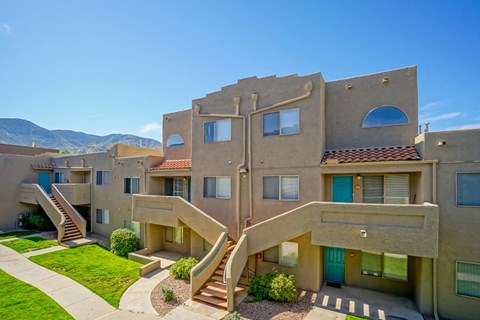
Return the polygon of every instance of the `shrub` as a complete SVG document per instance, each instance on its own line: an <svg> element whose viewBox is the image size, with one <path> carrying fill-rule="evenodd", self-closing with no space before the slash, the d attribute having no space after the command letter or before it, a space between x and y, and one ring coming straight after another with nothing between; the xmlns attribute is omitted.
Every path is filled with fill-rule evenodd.
<svg viewBox="0 0 480 320"><path fill-rule="evenodd" d="M128 257L128 253L138 250L139 246L139 240L133 231L126 229L118 229L113 231L110 237L111 248L111 252L119 256L124 257Z"/></svg>
<svg viewBox="0 0 480 320"><path fill-rule="evenodd" d="M170 288L165 286L163 286L161 287L162 295L162 300L168 302L168 301L172 301L175 297L175 295L173 289Z"/></svg>
<svg viewBox="0 0 480 320"><path fill-rule="evenodd" d="M270 289L268 297L271 300L281 302L294 302L297 298L296 281L293 275L289 275L284 273L276 274L276 277L272 280Z"/></svg>
<svg viewBox="0 0 480 320"><path fill-rule="evenodd" d="M26 229L33 230L46 231L55 230L55 226L53 224L47 216L45 212L39 211L40 212L22 213L22 218L20 218L21 224L22 222L22 227Z"/></svg>
<svg viewBox="0 0 480 320"><path fill-rule="evenodd" d="M234 312L229 314L225 319L228 320L241 320L241 314L237 311Z"/></svg>
<svg viewBox="0 0 480 320"><path fill-rule="evenodd" d="M296 281L293 275L289 275L284 273L274 272L270 272L256 277L255 277L249 282L248 293L254 295L254 298L249 301L256 302L267 299L282 302L292 302L296 300L297 296L296 285Z"/></svg>
<svg viewBox="0 0 480 320"><path fill-rule="evenodd" d="M189 258L182 258L175 262L169 269L170 274L176 279L181 279L186 280L190 279L190 272L193 267L199 262L196 258L192 257L187 257Z"/></svg>

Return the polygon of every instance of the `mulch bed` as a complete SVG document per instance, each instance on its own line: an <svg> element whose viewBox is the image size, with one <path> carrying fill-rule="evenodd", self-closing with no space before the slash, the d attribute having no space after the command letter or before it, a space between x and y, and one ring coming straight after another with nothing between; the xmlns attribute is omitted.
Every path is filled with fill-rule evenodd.
<svg viewBox="0 0 480 320"><path fill-rule="evenodd" d="M314 305L314 303L316 296L313 292L301 290L303 291L299 291L299 296L298 300L292 303L280 303L266 300L259 302L246 302L253 296L249 296L234 309L241 314L242 319L255 320L259 319L286 320L301 320L307 315Z"/></svg>
<svg viewBox="0 0 480 320"><path fill-rule="evenodd" d="M161 317L165 315L177 307L181 305L190 298L190 285L188 280L176 280L170 276L158 284L152 292L150 297L152 305ZM173 300L166 302L162 300L162 293L161 288L164 286L173 289L175 296Z"/></svg>

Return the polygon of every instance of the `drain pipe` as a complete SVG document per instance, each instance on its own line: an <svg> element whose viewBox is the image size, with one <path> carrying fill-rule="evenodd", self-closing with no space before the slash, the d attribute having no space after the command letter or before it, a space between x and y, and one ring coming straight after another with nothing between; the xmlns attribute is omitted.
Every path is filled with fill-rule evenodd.
<svg viewBox="0 0 480 320"><path fill-rule="evenodd" d="M253 219L253 197L252 174L253 172L252 167L252 139L251 126L252 115L261 113L283 106L300 101L306 99L310 97L313 89L313 82L310 81L304 85L304 94L295 98L289 99L258 110L257 111L258 101L258 94L255 92L252 96L253 110L248 116L248 169L250 170L249 177L249 215L245 221L245 229L248 223Z"/></svg>
<svg viewBox="0 0 480 320"><path fill-rule="evenodd" d="M433 284L432 288L433 292L433 308L434 316L435 320L439 320L438 311L438 283L437 285L438 277L438 273L437 259L439 258L433 258L433 266L432 264L433 270ZM433 163L432 166L432 200L433 204L437 204L437 163Z"/></svg>
<svg viewBox="0 0 480 320"><path fill-rule="evenodd" d="M200 114L201 108L198 104L194 107L194 111L198 114L199 117L211 117L233 119L243 119L243 148L242 163L237 167L236 196L236 230L237 240L240 236L240 205L241 201L240 178L240 170L245 166L246 160L246 140L245 136L246 126L246 118L244 115L240 115L241 96L234 96L234 102L236 114L235 115L223 114Z"/></svg>

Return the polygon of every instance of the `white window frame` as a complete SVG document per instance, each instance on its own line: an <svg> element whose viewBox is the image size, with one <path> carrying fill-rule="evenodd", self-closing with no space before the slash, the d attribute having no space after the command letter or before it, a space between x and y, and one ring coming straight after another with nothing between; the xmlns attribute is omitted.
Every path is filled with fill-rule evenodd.
<svg viewBox="0 0 480 320"><path fill-rule="evenodd" d="M63 172L55 172L54 176L54 180L56 184L61 184L65 183L65 173ZM58 182L56 181L58 180ZM58 179L57 178L58 176Z"/></svg>
<svg viewBox="0 0 480 320"><path fill-rule="evenodd" d="M300 176L298 175L264 175L262 178L262 199L268 201L299 201L300 199ZM263 187L263 178L266 177L278 177L279 188L277 189L279 190L278 199L265 199L263 196L264 192ZM296 178L298 183L297 182L298 195L297 199L283 199L282 196L282 178L285 178L283 177Z"/></svg>
<svg viewBox="0 0 480 320"><path fill-rule="evenodd" d="M95 220L97 224L109 225L110 220L109 213L109 209L103 209L97 208L95 212L96 212L96 220ZM97 216L98 212L99 209L101 212L101 218L102 216L101 222L98 222Z"/></svg>
<svg viewBox="0 0 480 320"><path fill-rule="evenodd" d="M480 297L477 297L459 293L458 290L458 263L471 264L476 265L480 265L480 263L467 261L459 260L455 260L455 294L458 296L465 297L477 300L480 300Z"/></svg>
<svg viewBox="0 0 480 320"><path fill-rule="evenodd" d="M458 207L465 207L476 208L480 207L480 205L468 205L458 204L458 175L461 174L479 174L480 176L480 171L460 171L455 173L455 205Z"/></svg>
<svg viewBox="0 0 480 320"><path fill-rule="evenodd" d="M178 196L183 198L185 193L185 185L184 180L183 178L175 177L177 178L173 178L173 196ZM182 190L176 190L176 186L177 186L176 182L177 182L180 181L182 186Z"/></svg>
<svg viewBox="0 0 480 320"><path fill-rule="evenodd" d="M272 112L267 112L262 115L264 116L270 114L279 113L279 134L277 134L265 135L264 127L263 126L262 128L262 133L264 137L285 136L300 134L301 133L300 120L300 108L296 107L297 108L293 108ZM294 111L292 110L297 110L298 112L298 132L292 133L283 133L282 126L282 120L283 112ZM264 120L262 116L262 127L265 121Z"/></svg>
<svg viewBox="0 0 480 320"><path fill-rule="evenodd" d="M110 178L109 171L107 170L97 170L96 173L96 184L97 186L104 185L109 185L110 183ZM98 172L101 172L101 181L99 184L98 177Z"/></svg>
<svg viewBox="0 0 480 320"><path fill-rule="evenodd" d="M368 176L382 176L383 180L383 204L387 204L387 176L406 176L408 179L408 190L409 194L405 204L409 204L410 203L410 199L411 185L410 186L411 181L410 174L406 173L381 173L377 174L373 174L365 175L362 177L364 178ZM366 188L365 187L364 183L362 188ZM365 203L367 202L363 202L363 196L362 198L362 202Z"/></svg>
<svg viewBox="0 0 480 320"><path fill-rule="evenodd" d="M207 196L206 198L205 193L205 189L204 192L204 198L211 199L231 199L231 177L229 176L208 176L204 177L204 182L206 178L215 178L215 196L209 197ZM219 186L218 180L221 179L228 179L229 181L229 196L227 197L221 197L217 194L219 194L218 190ZM205 182L204 184L204 188L205 188Z"/></svg>
<svg viewBox="0 0 480 320"><path fill-rule="evenodd" d="M185 243L185 240L184 235L185 237L185 232L184 227L180 226L181 227L177 227L165 226L165 231L164 240L165 242L174 244L181 245ZM172 240L167 240L166 234L167 232L167 228L171 228L172 230ZM181 234L180 242L176 241L178 240L176 236L177 232L177 228L178 229L180 228L182 229Z"/></svg>
<svg viewBox="0 0 480 320"><path fill-rule="evenodd" d="M227 142L232 140L232 123L231 119L222 119L220 120L210 121L204 122L204 143L208 144L213 143L223 142ZM228 122L229 124L229 134L228 139L225 139L219 140L218 135L218 123L221 122ZM210 142L205 141L205 125L209 123L214 123L214 134L213 141L208 141Z"/></svg>
<svg viewBox="0 0 480 320"><path fill-rule="evenodd" d="M124 178L124 192L126 194L139 194L140 192L140 178L138 177L128 177ZM135 192L134 193L133 182L135 180L138 182L137 187L138 185L138 190ZM126 185L125 185L127 180L131 181L130 182L130 190L125 190L126 189Z"/></svg>
<svg viewBox="0 0 480 320"><path fill-rule="evenodd" d="M278 251L278 261L270 261L264 260L264 254L262 251L262 258L263 262L275 264L291 268L297 268L299 265L299 246L298 242L289 241L285 241L276 246L268 249L276 248ZM285 260L284 258L282 262L283 253L282 250L282 246L283 244L296 246L296 264L294 265L289 264L284 262Z"/></svg>

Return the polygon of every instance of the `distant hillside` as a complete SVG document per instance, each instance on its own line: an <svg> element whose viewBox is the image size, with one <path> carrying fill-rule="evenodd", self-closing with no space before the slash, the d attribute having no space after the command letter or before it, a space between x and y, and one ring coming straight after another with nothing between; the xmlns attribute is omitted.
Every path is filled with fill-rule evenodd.
<svg viewBox="0 0 480 320"><path fill-rule="evenodd" d="M33 140L38 147L53 148L66 151L73 154L80 154L106 151L113 145L118 143L155 149L162 149L162 143L153 139L139 137L134 135L124 134L112 134L105 136L100 136L67 130L49 130L41 127L29 121L21 119L16 119L0 118L0 143L31 146Z"/></svg>

